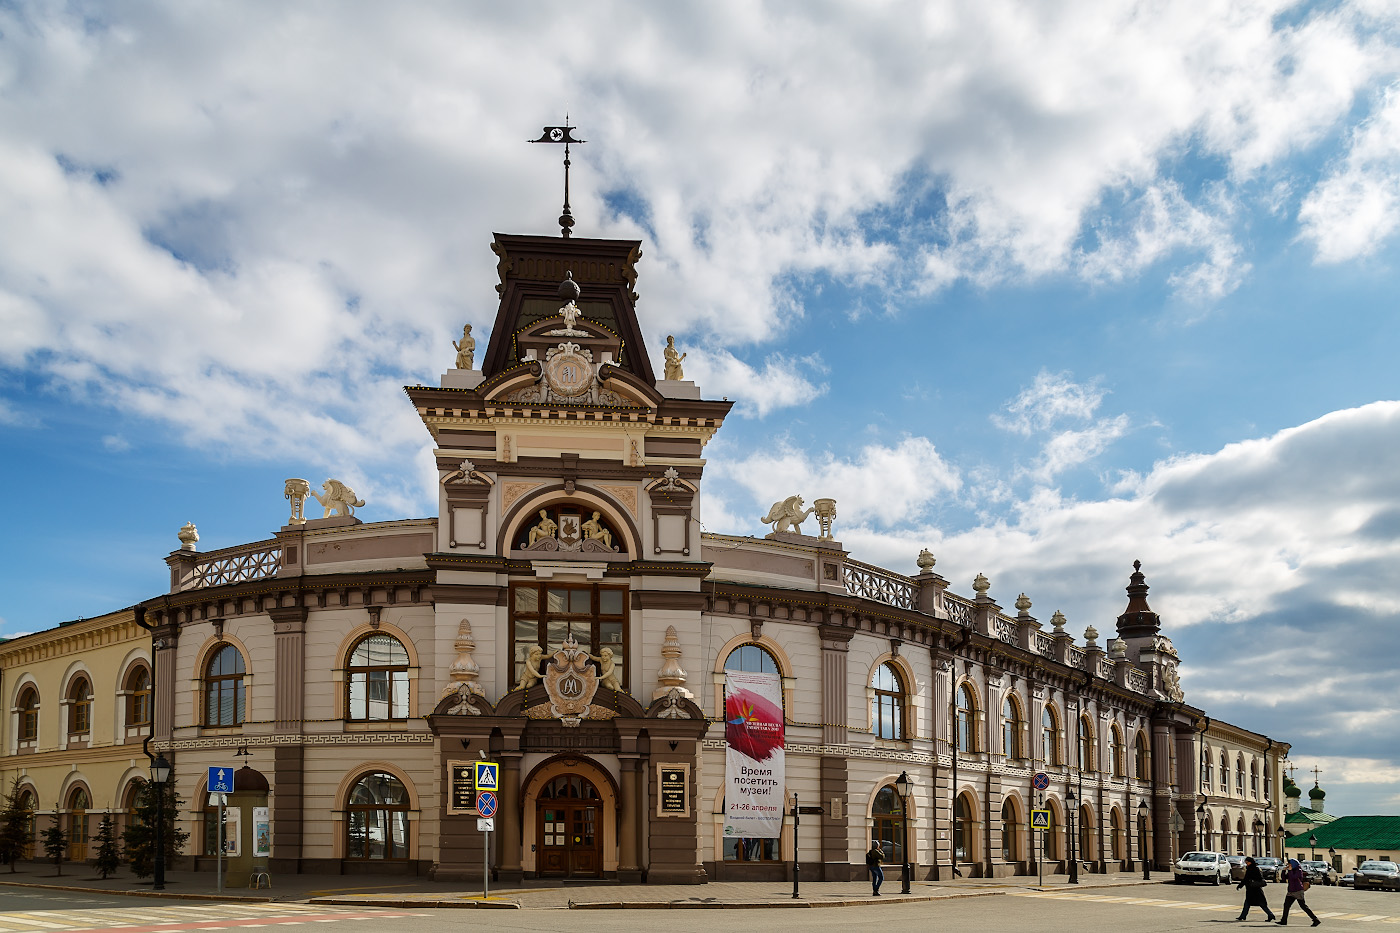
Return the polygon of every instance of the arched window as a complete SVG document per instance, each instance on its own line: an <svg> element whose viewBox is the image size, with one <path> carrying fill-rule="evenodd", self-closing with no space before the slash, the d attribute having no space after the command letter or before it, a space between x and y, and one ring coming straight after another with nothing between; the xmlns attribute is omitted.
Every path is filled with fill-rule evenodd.
<svg viewBox="0 0 1400 933"><path fill-rule="evenodd" d="M34 846L36 838L36 812L38 808L37 798L32 790L26 789L19 795L18 806L22 816L24 831L23 836L24 840L22 857L31 860L34 856Z"/></svg>
<svg viewBox="0 0 1400 933"><path fill-rule="evenodd" d="M767 650L755 644L746 644L733 649L725 660L724 669L744 672L765 673L781 673L776 661Z"/></svg>
<svg viewBox="0 0 1400 933"><path fill-rule="evenodd" d="M151 682L149 669L143 665L137 665L130 671L124 688L127 692L126 703L126 725L134 727L151 725Z"/></svg>
<svg viewBox="0 0 1400 933"><path fill-rule="evenodd" d="M1022 722L1019 705L1014 695L1009 694L1004 701L1002 713L1002 725L1003 753L1006 758L1013 759L1019 759L1025 757L1022 753L1021 742Z"/></svg>
<svg viewBox="0 0 1400 933"><path fill-rule="evenodd" d="M1236 766L1236 792L1237 796L1244 797L1244 767L1242 757L1237 757Z"/></svg>
<svg viewBox="0 0 1400 933"><path fill-rule="evenodd" d="M1219 788L1222 793L1228 792L1229 786L1229 767L1227 753L1222 749L1219 758Z"/></svg>
<svg viewBox="0 0 1400 933"><path fill-rule="evenodd" d="M957 796L955 803L953 840L956 861L965 862L974 861L974 844L976 828L972 819L973 810L968 795L964 793Z"/></svg>
<svg viewBox="0 0 1400 933"><path fill-rule="evenodd" d="M1060 752L1058 740L1058 721L1055 709L1052 705L1047 704L1044 710L1042 720L1042 748L1045 762L1049 765L1059 766L1064 764Z"/></svg>
<svg viewBox="0 0 1400 933"><path fill-rule="evenodd" d="M19 699L19 741L24 742L36 742L38 737L39 697L37 690L31 686L24 688Z"/></svg>
<svg viewBox="0 0 1400 933"><path fill-rule="evenodd" d="M373 633L359 640L350 653L346 671L346 719L368 721L402 720L408 717L409 678L408 669L409 657L403 645L393 636L382 633Z"/></svg>
<svg viewBox="0 0 1400 933"><path fill-rule="evenodd" d="M1145 781L1151 778L1151 763L1150 754L1145 735L1139 731L1135 740L1136 774L1137 779Z"/></svg>
<svg viewBox="0 0 1400 933"><path fill-rule="evenodd" d="M1019 860L1020 856L1022 827L1017 818L1017 811L1013 800L1009 798L1003 802L1001 813L1002 827L1002 860L1009 862Z"/></svg>
<svg viewBox="0 0 1400 933"><path fill-rule="evenodd" d="M1088 805L1080 806L1078 833L1079 837L1076 856L1080 860L1097 860L1098 855L1094 848L1095 834L1093 813Z"/></svg>
<svg viewBox="0 0 1400 933"><path fill-rule="evenodd" d="M1213 819L1209 812L1207 812L1203 822L1202 828L1204 843L1203 848L1207 850L1214 850L1214 836Z"/></svg>
<svg viewBox="0 0 1400 933"><path fill-rule="evenodd" d="M243 724L245 716L244 658L233 645L224 645L216 651L206 667L205 676L205 726L231 726Z"/></svg>
<svg viewBox="0 0 1400 933"><path fill-rule="evenodd" d="M1095 757L1093 753L1093 737L1092 726L1087 716L1080 716L1077 720L1077 735L1076 739L1078 766L1081 771L1091 772L1095 770Z"/></svg>
<svg viewBox="0 0 1400 933"><path fill-rule="evenodd" d="M1048 825L1042 832L1042 849L1045 859L1056 860L1060 858L1063 836L1059 829L1060 822L1058 816L1058 811L1056 807L1047 805L1044 809L1048 810Z"/></svg>
<svg viewBox="0 0 1400 933"><path fill-rule="evenodd" d="M957 692L957 703L956 712L957 750L964 752L970 752L977 751L975 731L975 714L976 710L975 699L969 685L963 684Z"/></svg>
<svg viewBox="0 0 1400 933"><path fill-rule="evenodd" d="M74 679L69 688L68 695L68 731L70 736L77 736L89 733L91 728L91 712L92 690L86 677L80 676Z"/></svg>
<svg viewBox="0 0 1400 933"><path fill-rule="evenodd" d="M88 816L87 812L90 808L90 801L85 788L78 786L70 791L66 808L67 812L68 861L81 862L87 860L88 837Z"/></svg>
<svg viewBox="0 0 1400 933"><path fill-rule="evenodd" d="M1258 799L1259 793L1259 782L1258 765L1256 761L1252 761L1250 767L1250 790L1252 798Z"/></svg>
<svg viewBox="0 0 1400 933"><path fill-rule="evenodd" d="M1114 722L1111 732L1113 777L1118 778L1126 778L1126 749L1121 728Z"/></svg>
<svg viewBox="0 0 1400 933"><path fill-rule="evenodd" d="M880 845L889 864L902 864L904 860L904 814L903 803L894 785L885 785L876 795L872 805L872 842Z"/></svg>
<svg viewBox="0 0 1400 933"><path fill-rule="evenodd" d="M905 703L905 692L902 679L894 664L887 662L881 664L875 671L871 685L874 690L872 718L872 731L876 737L886 739L905 739L903 715Z"/></svg>
<svg viewBox="0 0 1400 933"><path fill-rule="evenodd" d="M1213 782L1212 767L1212 756L1209 747L1202 748L1201 761L1201 783L1202 791L1208 793L1210 790Z"/></svg>
<svg viewBox="0 0 1400 933"><path fill-rule="evenodd" d="M626 655L628 610L625 587L597 584L564 584L552 580L513 584L510 589L511 637L510 652L515 664L512 686L519 685L531 648L538 647L549 657L569 638L589 654L601 658L605 649L610 653L614 673L623 687L627 686L629 669ZM578 515L573 513L574 538L581 532ZM563 523L564 515L555 515Z"/></svg>
<svg viewBox="0 0 1400 933"><path fill-rule="evenodd" d="M347 834L346 857L352 859L396 860L409 858L409 819L410 801L404 785L396 776L383 772L371 772L360 777L352 787L346 805L346 820Z"/></svg>
<svg viewBox="0 0 1400 933"><path fill-rule="evenodd" d="M1123 822L1120 811L1115 807L1110 813L1110 858L1115 861L1120 861L1124 859L1124 853L1126 849Z"/></svg>
<svg viewBox="0 0 1400 933"><path fill-rule="evenodd" d="M1243 815L1237 819L1236 831L1238 850L1241 855L1247 852L1247 839Z"/></svg>

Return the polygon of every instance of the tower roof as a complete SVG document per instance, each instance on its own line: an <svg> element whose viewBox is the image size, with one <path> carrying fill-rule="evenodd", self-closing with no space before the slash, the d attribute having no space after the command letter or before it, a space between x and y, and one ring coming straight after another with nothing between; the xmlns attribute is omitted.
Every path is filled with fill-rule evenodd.
<svg viewBox="0 0 1400 933"><path fill-rule="evenodd" d="M1120 636L1126 638L1150 637L1156 635L1160 630L1160 617L1152 611L1147 601L1148 586L1145 581L1145 575L1140 571L1141 561L1134 560L1134 572L1130 577L1130 583L1126 588L1129 598L1125 612L1117 618L1117 628Z"/></svg>

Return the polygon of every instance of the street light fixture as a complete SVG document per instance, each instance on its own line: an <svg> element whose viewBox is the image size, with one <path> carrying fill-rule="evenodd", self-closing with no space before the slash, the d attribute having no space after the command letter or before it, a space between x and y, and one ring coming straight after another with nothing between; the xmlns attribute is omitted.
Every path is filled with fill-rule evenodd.
<svg viewBox="0 0 1400 933"><path fill-rule="evenodd" d="M1311 860L1316 862L1316 854L1315 850L1317 841L1315 834L1309 834L1309 844L1312 851L1311 854Z"/></svg>
<svg viewBox="0 0 1400 933"><path fill-rule="evenodd" d="M1282 858L1286 856L1285 847L1285 842L1289 835L1288 831L1283 827L1278 827L1277 834L1279 845L1279 857Z"/></svg>
<svg viewBox="0 0 1400 933"><path fill-rule="evenodd" d="M1145 800L1140 799L1137 809L1139 828L1139 853L1143 866L1143 880L1150 880L1150 860L1147 850L1147 820L1149 809Z"/></svg>
<svg viewBox="0 0 1400 933"><path fill-rule="evenodd" d="M908 805L911 783L906 771L902 771L894 784L901 799L902 817L901 823L902 831L901 849L902 848L903 875L901 892L905 894L911 893L910 880L911 869L908 850L908 823L910 814Z"/></svg>
<svg viewBox="0 0 1400 933"><path fill-rule="evenodd" d="M151 764L151 782L155 785L156 803L156 823L154 837L155 850L154 857L154 871L153 890L163 890L165 865L164 856L164 823L163 808L165 793L164 789L171 777L171 766L162 753Z"/></svg>
<svg viewBox="0 0 1400 933"><path fill-rule="evenodd" d="M1077 798L1072 788L1067 791L1066 797L1069 844L1069 875L1068 884L1079 884L1076 847L1075 810L1077 803Z"/></svg>
<svg viewBox="0 0 1400 933"><path fill-rule="evenodd" d="M1204 835L1203 837L1206 812L1204 803L1200 803L1196 809L1197 824L1198 830L1198 850L1205 850Z"/></svg>
<svg viewBox="0 0 1400 933"><path fill-rule="evenodd" d="M1262 854L1260 851L1261 845L1261 835L1264 828L1263 822L1256 816L1252 824L1254 836L1254 854L1256 857Z"/></svg>

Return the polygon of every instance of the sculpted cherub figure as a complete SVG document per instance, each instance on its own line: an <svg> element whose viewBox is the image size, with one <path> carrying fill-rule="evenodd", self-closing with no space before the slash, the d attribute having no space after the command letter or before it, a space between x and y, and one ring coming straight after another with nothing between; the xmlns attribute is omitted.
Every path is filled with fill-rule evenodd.
<svg viewBox="0 0 1400 933"><path fill-rule="evenodd" d="M461 341L453 341L453 346L457 351L456 364L455 368L469 370L474 369L474 359L475 339L471 336L472 324L465 324Z"/></svg>
<svg viewBox="0 0 1400 933"><path fill-rule="evenodd" d="M598 540L603 542L608 548L612 548L612 533L599 522L600 512L594 510L590 519L580 526L586 540Z"/></svg>
<svg viewBox="0 0 1400 933"><path fill-rule="evenodd" d="M528 544L533 545L541 538L553 537L557 534L558 526L548 515L547 510L542 509L538 512L542 520L531 528L529 532Z"/></svg>
<svg viewBox="0 0 1400 933"><path fill-rule="evenodd" d="M599 664L599 682L601 686L616 691L621 691L621 685L617 675L613 652L611 648L605 647L600 651L600 656L589 656Z"/></svg>
<svg viewBox="0 0 1400 933"><path fill-rule="evenodd" d="M539 670L543 657L543 649L538 645L532 645L527 652L525 663L517 685L521 689L526 689L543 679Z"/></svg>

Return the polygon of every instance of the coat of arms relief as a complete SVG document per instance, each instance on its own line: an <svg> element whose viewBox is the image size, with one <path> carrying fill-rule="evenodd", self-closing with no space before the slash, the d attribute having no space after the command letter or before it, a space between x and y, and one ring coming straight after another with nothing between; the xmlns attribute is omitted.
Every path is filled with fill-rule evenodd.
<svg viewBox="0 0 1400 933"><path fill-rule="evenodd" d="M526 708L526 715L532 719L558 719L566 726L576 726L584 720L603 720L615 718L618 714L614 710L592 704L600 685L613 690L620 689L614 669L611 649L604 648L598 657L591 656L570 634L549 659L542 674L536 666L544 653L536 645L531 648L521 686L527 689L536 681L542 682L549 701Z"/></svg>

